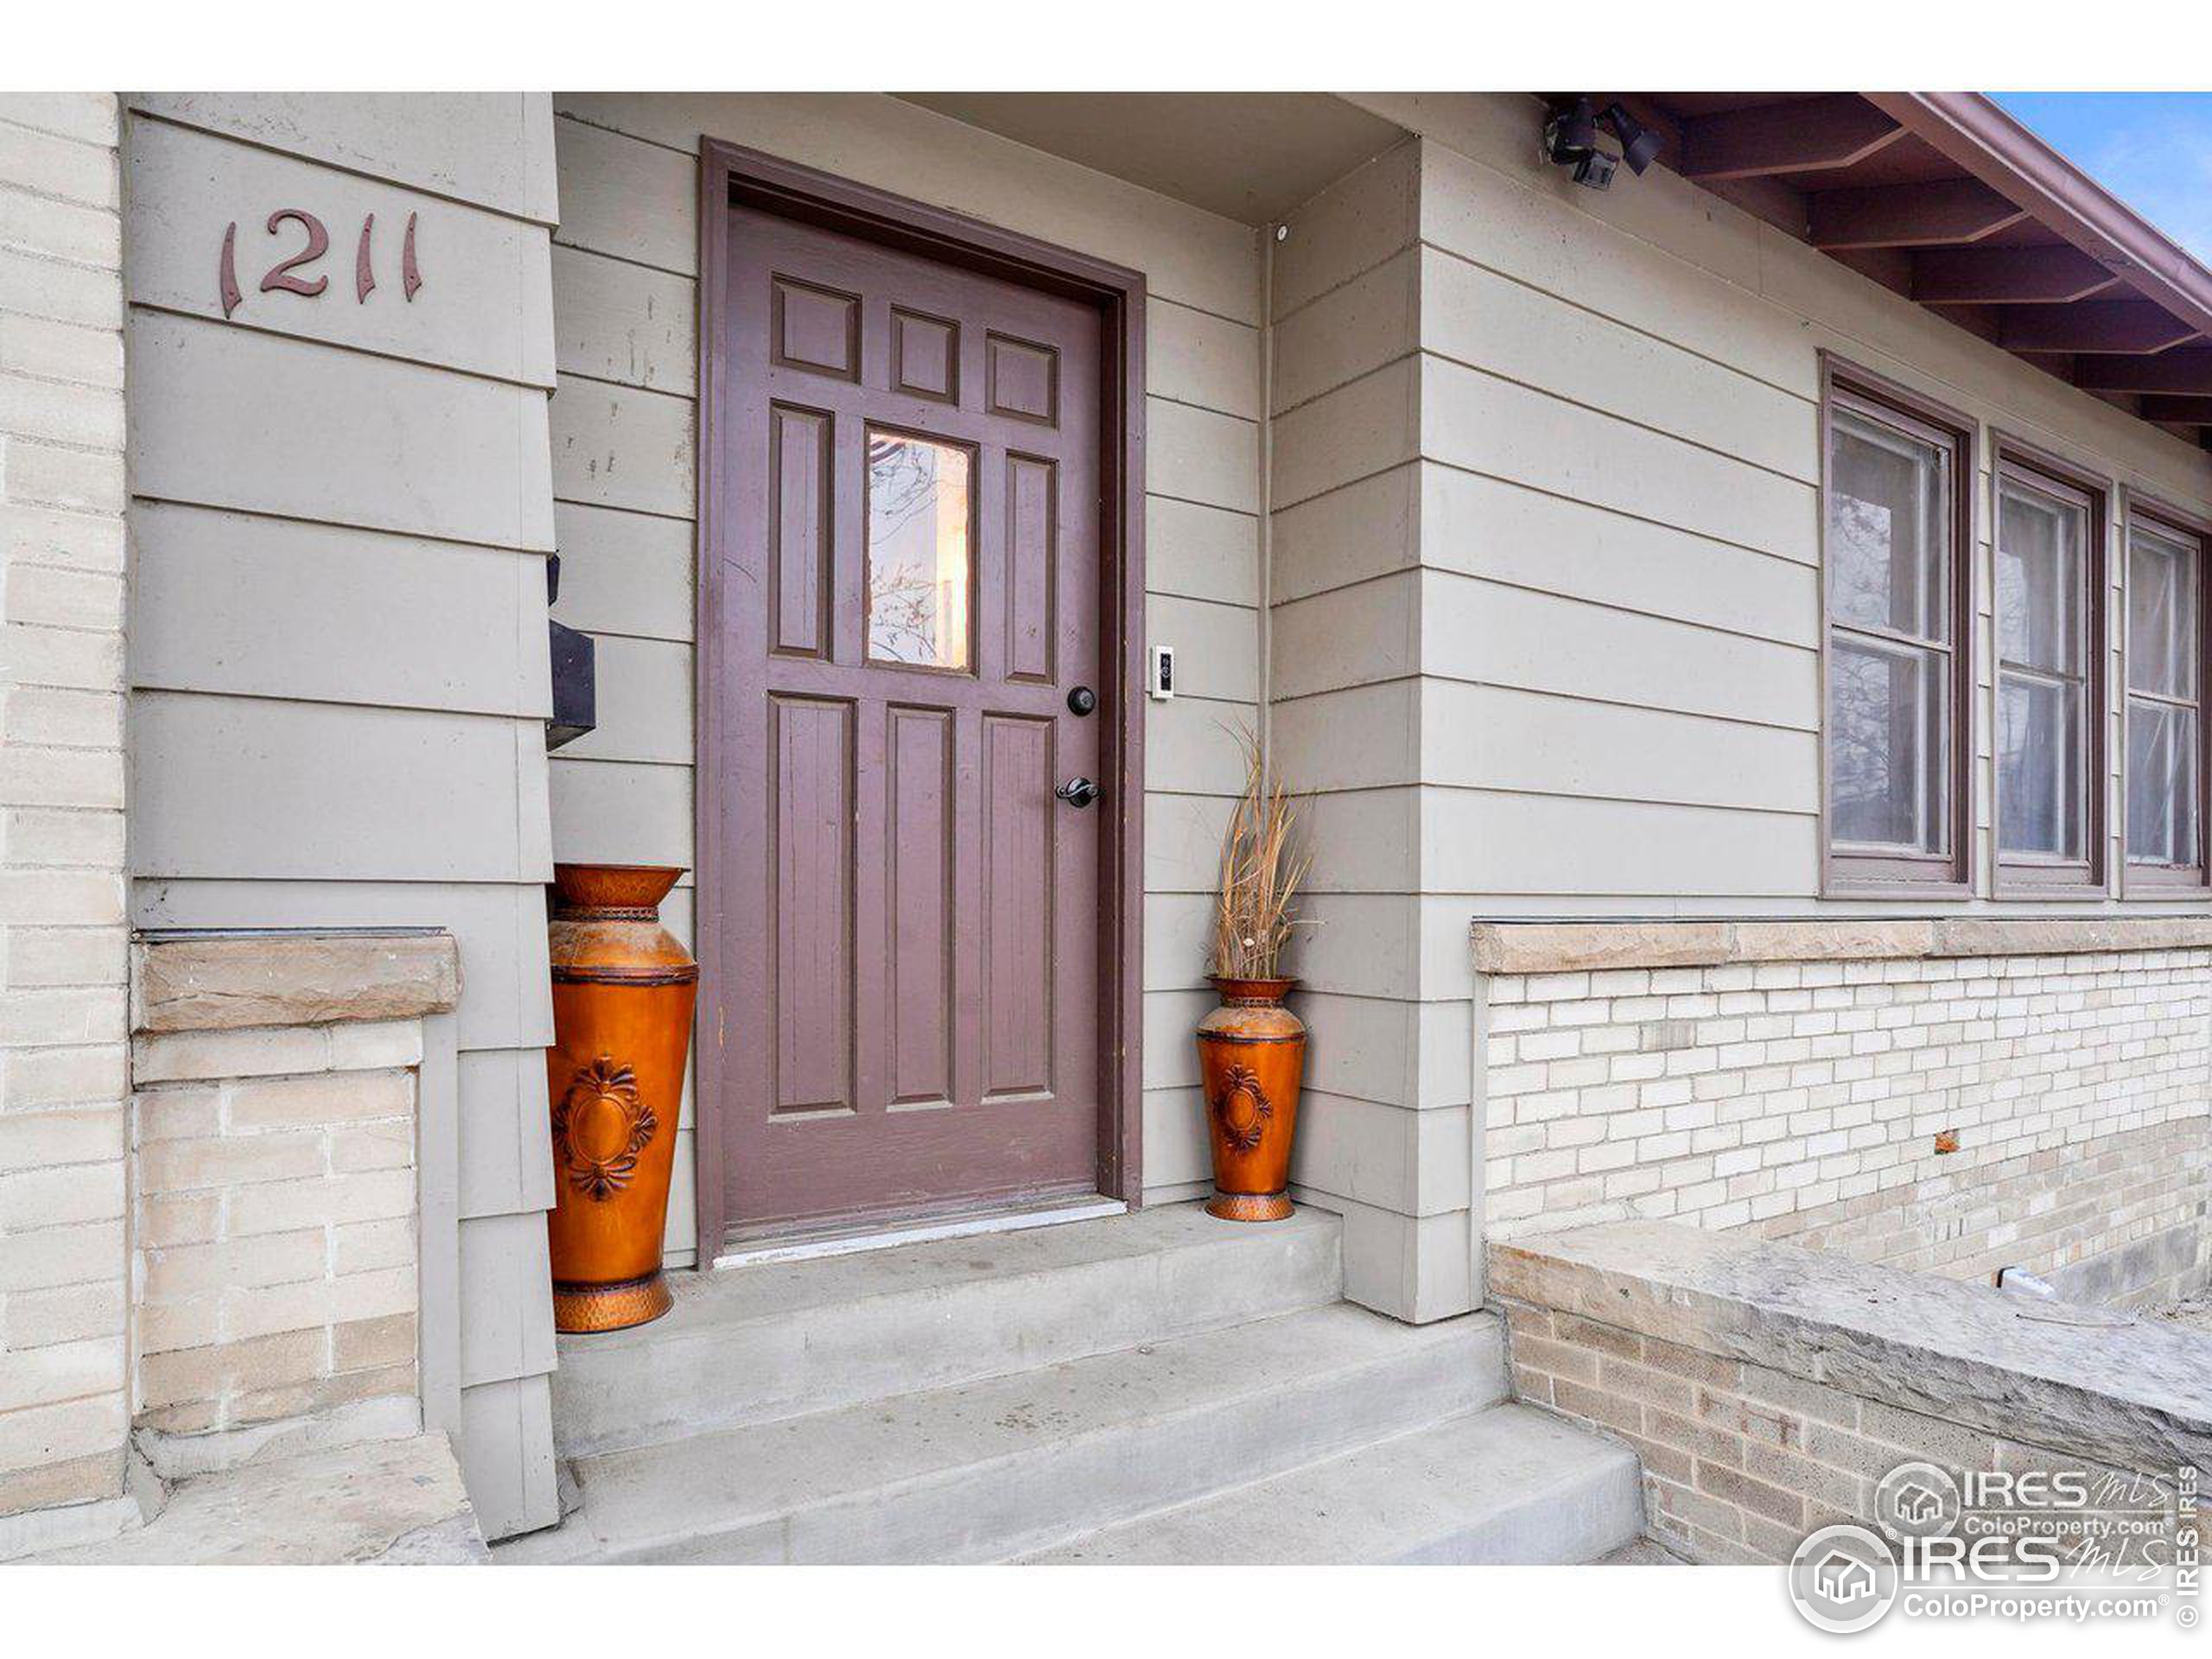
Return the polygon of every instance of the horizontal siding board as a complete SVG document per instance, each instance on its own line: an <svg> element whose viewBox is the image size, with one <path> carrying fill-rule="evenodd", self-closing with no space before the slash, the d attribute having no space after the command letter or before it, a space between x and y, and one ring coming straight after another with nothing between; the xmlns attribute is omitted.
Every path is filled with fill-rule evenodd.
<svg viewBox="0 0 2212 1659"><path fill-rule="evenodd" d="M1147 397L1146 482L1148 492L1243 513L1257 512L1258 428L1255 422L1154 397Z"/></svg>
<svg viewBox="0 0 2212 1659"><path fill-rule="evenodd" d="M693 868L692 772L690 766L566 760L557 752L550 762L554 855L559 861L642 863Z"/></svg>
<svg viewBox="0 0 2212 1659"><path fill-rule="evenodd" d="M1421 288L1422 267L1418 250L1408 247L1281 321L1276 330L1274 396L1277 413L1297 407L1420 349L1425 306Z"/></svg>
<svg viewBox="0 0 2212 1659"><path fill-rule="evenodd" d="M324 93L248 92L141 92L129 97L131 108L276 150L427 190L550 226L561 216L555 186L549 98L542 92L350 92L340 98Z"/></svg>
<svg viewBox="0 0 2212 1659"><path fill-rule="evenodd" d="M194 130L143 120L130 126L126 288L130 300L223 321L222 297L213 275L227 227L235 226L235 272L242 296L232 317L240 326L550 389L553 382L548 240L542 227ZM279 207L313 213L328 233L328 252L294 276L328 285L316 296L259 290L264 274L306 246L305 229L296 220L269 228L268 216ZM356 259L365 222L373 216L369 248L373 287L365 297L355 294ZM410 296L402 282L402 243L412 217L421 286Z"/></svg>
<svg viewBox="0 0 2212 1659"><path fill-rule="evenodd" d="M1255 515L1153 495L1146 500L1145 574L1147 591L1253 607L1258 601L1258 520Z"/></svg>
<svg viewBox="0 0 2212 1659"><path fill-rule="evenodd" d="M550 870L534 855L527 817L533 783L518 753L517 731L542 746L542 728L512 720L386 709L146 691L133 704L133 868L139 877L517 882L546 879Z"/></svg>
<svg viewBox="0 0 2212 1659"><path fill-rule="evenodd" d="M1730 235L1712 226L1711 197L1685 184L1666 201L1606 202L1595 211L1550 188L1538 188L1533 162L1513 177L1439 143L1424 146L1423 239L1502 275L1808 398L1818 396L1817 373L1798 321L1757 296L1757 248L1730 245ZM1639 212L1649 221L1633 229L1609 224L1598 215ZM1654 243L1653 235L1675 239L1672 246Z"/></svg>
<svg viewBox="0 0 2212 1659"><path fill-rule="evenodd" d="M1256 327L1161 298L1147 306L1146 320L1147 390L1154 395L1248 420L1259 418L1260 340Z"/></svg>
<svg viewBox="0 0 2212 1659"><path fill-rule="evenodd" d="M551 403L552 493L558 499L689 519L696 512L694 406L688 399L563 376Z"/></svg>
<svg viewBox="0 0 2212 1659"><path fill-rule="evenodd" d="M1241 777L1243 763L1240 735L1257 733L1258 710L1253 703L1182 695L1168 701L1149 702L1145 712L1145 786L1152 791L1220 795L1225 780Z"/></svg>
<svg viewBox="0 0 2212 1659"><path fill-rule="evenodd" d="M694 753L692 650L687 644L612 636L595 641L596 728L556 752L562 760L660 762L690 767Z"/></svg>
<svg viewBox="0 0 2212 1659"><path fill-rule="evenodd" d="M1147 893L1144 902L1142 987L1146 992L1203 989L1213 943L1216 906L1211 893Z"/></svg>
<svg viewBox="0 0 2212 1659"><path fill-rule="evenodd" d="M1809 563L1817 536L1817 493L1811 486L1507 381L1432 357L1423 359L1421 419L1424 455L1451 465L1739 544Z"/></svg>
<svg viewBox="0 0 2212 1659"><path fill-rule="evenodd" d="M1146 1089L1142 1096L1144 1171L1147 1202L1161 1202L1154 1194L1189 1183L1205 1182L1210 1189L1212 1174L1204 1095L1198 1088Z"/></svg>
<svg viewBox="0 0 2212 1659"><path fill-rule="evenodd" d="M1327 854L1315 861L1304 885L1308 893L1410 893L1427 880L1419 867L1421 787L1408 787L1328 793L1311 797L1303 805L1307 845Z"/></svg>
<svg viewBox="0 0 2212 1659"><path fill-rule="evenodd" d="M1467 1113L1463 1108L1419 1111L1313 1088L1301 1096L1298 1135L1294 1146L1291 1179L1301 1185L1408 1216L1466 1209L1470 1166L1466 1140Z"/></svg>
<svg viewBox="0 0 2212 1659"><path fill-rule="evenodd" d="M550 267L556 359L560 372L686 397L696 397L696 281L567 245L551 249Z"/></svg>
<svg viewBox="0 0 2212 1659"><path fill-rule="evenodd" d="M1144 1030L1143 1086L1146 1090L1193 1088L1200 1082L1194 1031L1205 1013L1220 1003L1211 988L1183 991L1166 990L1147 992L1142 998Z"/></svg>
<svg viewBox="0 0 2212 1659"><path fill-rule="evenodd" d="M1418 359L1408 356L1331 391L1279 417L1274 424L1274 505L1281 510L1407 462L1421 454L1422 378Z"/></svg>
<svg viewBox="0 0 2212 1659"><path fill-rule="evenodd" d="M1816 889L1818 855L1817 819L1707 807L1451 790L1425 791L1422 865L1425 879L1441 887L1510 893L1652 894L1681 892L1747 896L1809 893Z"/></svg>
<svg viewBox="0 0 2212 1659"><path fill-rule="evenodd" d="M563 219L553 237L556 243L636 262L686 276L697 273L696 144L684 146L682 154L571 119L556 119L554 124L563 207Z"/></svg>
<svg viewBox="0 0 2212 1659"><path fill-rule="evenodd" d="M1422 994L1415 938L1419 900L1403 893L1313 893L1306 895L1300 910L1306 923L1297 934L1291 960L1304 988L1313 991L1352 993L1402 1001L1414 1001Z"/></svg>
<svg viewBox="0 0 2212 1659"><path fill-rule="evenodd" d="M1274 318L1281 321L1416 240L1420 235L1424 145L1410 142L1396 146L1330 185L1289 215L1290 235L1277 245L1272 283Z"/></svg>
<svg viewBox="0 0 2212 1659"><path fill-rule="evenodd" d="M1145 804L1145 885L1147 893L1209 893L1215 891L1222 841L1235 803L1231 798L1157 793L1148 795Z"/></svg>
<svg viewBox="0 0 2212 1659"><path fill-rule="evenodd" d="M1420 572L1408 571L1274 606L1272 614L1270 691L1277 700L1287 700L1357 684L1376 683L1421 673L1424 666L1421 655L1422 579Z"/></svg>
<svg viewBox="0 0 2212 1659"><path fill-rule="evenodd" d="M558 502L554 513L561 559L559 597L550 613L556 620L585 631L689 642L694 634L695 531L692 523L576 503Z"/></svg>
<svg viewBox="0 0 2212 1659"><path fill-rule="evenodd" d="M1669 712L1438 680L1423 686L1424 780L1432 784L1654 802L1669 802L1808 816L1819 810L1819 747L1816 734Z"/></svg>
<svg viewBox="0 0 2212 1659"><path fill-rule="evenodd" d="M1437 471L1414 460L1274 512L1270 548L1270 593L1276 605L1415 567L1424 558L1422 488L1424 477Z"/></svg>
<svg viewBox="0 0 2212 1659"><path fill-rule="evenodd" d="M1421 506L1425 554L1433 567L1506 584L1811 648L1820 642L1820 597L1818 568L1446 467L1427 467Z"/></svg>
<svg viewBox="0 0 2212 1659"><path fill-rule="evenodd" d="M1471 579L1433 574L1425 578L1422 617L1427 671L1434 675L1648 707L1815 730L1819 721L1819 660L1816 652Z"/></svg>
<svg viewBox="0 0 2212 1659"><path fill-rule="evenodd" d="M1421 683L1410 677L1371 684L1320 690L1278 702L1270 712L1270 751L1275 765L1303 791L1323 791L1409 785L1423 781Z"/></svg>
<svg viewBox="0 0 2212 1659"><path fill-rule="evenodd" d="M1817 404L1802 393L1787 392L1688 351L1446 254L1426 250L1421 266L1421 342L1425 350L1815 485L1820 476Z"/></svg>
<svg viewBox="0 0 2212 1659"><path fill-rule="evenodd" d="M474 378L163 313L137 310L131 320L131 486L140 496L506 547L550 551L551 531L545 395L536 389Z"/></svg>
<svg viewBox="0 0 2212 1659"><path fill-rule="evenodd" d="M545 633L534 614L543 601L543 556L190 507L145 502L132 517L136 555L129 659L133 684L142 687L543 718L551 711Z"/></svg>

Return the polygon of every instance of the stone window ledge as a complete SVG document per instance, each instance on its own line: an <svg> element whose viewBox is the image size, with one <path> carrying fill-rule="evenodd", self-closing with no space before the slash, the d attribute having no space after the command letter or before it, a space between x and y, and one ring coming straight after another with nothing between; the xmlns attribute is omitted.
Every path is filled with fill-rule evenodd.
<svg viewBox="0 0 2212 1659"><path fill-rule="evenodd" d="M2159 1323L2066 1322L2084 1310L2037 1303L1993 1288L1889 1269L1797 1247L1661 1222L1626 1222L1576 1229L1491 1246L1489 1286L1507 1301L1554 1310L1729 1360L1751 1363L1893 1407L2079 1454L2124 1469L2169 1471L2183 1462L2212 1470L2212 1380L2204 1365L2209 1346L2201 1334Z"/></svg>
<svg viewBox="0 0 2212 1659"><path fill-rule="evenodd" d="M2091 954L2212 948L2212 917L2084 917L2073 918L1850 918L1760 921L1700 920L1568 923L1475 921L1471 928L1474 964L1479 974L1506 975L1769 963Z"/></svg>
<svg viewBox="0 0 2212 1659"><path fill-rule="evenodd" d="M438 930L371 929L315 931L178 931L141 933L133 944L132 1029L141 1034L401 1020L450 1011L461 994L457 949L451 935Z"/></svg>

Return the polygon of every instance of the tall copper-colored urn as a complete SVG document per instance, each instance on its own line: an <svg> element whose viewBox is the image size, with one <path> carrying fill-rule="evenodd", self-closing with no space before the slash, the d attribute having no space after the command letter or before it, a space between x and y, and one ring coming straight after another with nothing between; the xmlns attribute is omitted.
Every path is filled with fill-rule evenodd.
<svg viewBox="0 0 2212 1659"><path fill-rule="evenodd" d="M1211 979L1224 1004L1206 1015L1197 1028L1217 1192L1205 1205L1208 1213L1224 1219L1255 1222L1281 1219L1294 1213L1286 1189L1306 1045L1306 1027L1281 1002L1297 981L1290 978L1241 979L1214 976Z"/></svg>
<svg viewBox="0 0 2212 1659"><path fill-rule="evenodd" d="M549 938L556 1040L547 1055L556 1206L549 1217L556 1329L566 1332L606 1332L648 1322L666 1312L673 1300L660 1268L681 1093L698 976L698 966L658 920L658 906L683 873L677 868L557 864Z"/></svg>

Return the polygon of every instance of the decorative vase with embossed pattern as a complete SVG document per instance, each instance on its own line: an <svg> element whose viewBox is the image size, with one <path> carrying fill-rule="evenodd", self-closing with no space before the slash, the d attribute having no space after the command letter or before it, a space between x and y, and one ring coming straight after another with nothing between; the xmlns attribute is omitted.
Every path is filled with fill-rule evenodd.
<svg viewBox="0 0 2212 1659"><path fill-rule="evenodd" d="M556 1330L565 1332L606 1332L645 1323L667 1312L672 1300L660 1268L680 1100L696 988L698 965L658 920L658 906L683 871L671 868L557 864L549 937L556 1042L546 1052L556 1203L549 1220Z"/></svg>
<svg viewBox="0 0 2212 1659"><path fill-rule="evenodd" d="M1217 1192L1205 1206L1208 1213L1224 1219L1253 1222L1279 1220L1294 1212L1287 1193L1288 1165L1294 1134L1306 1041L1305 1024L1281 1002L1298 982L1292 978L1245 979L1209 976L1224 1003L1202 1019L1197 1032Z"/></svg>

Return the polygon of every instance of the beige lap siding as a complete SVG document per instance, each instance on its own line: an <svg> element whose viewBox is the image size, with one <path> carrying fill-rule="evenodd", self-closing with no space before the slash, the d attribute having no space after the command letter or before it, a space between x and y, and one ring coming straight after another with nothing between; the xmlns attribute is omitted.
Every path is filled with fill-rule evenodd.
<svg viewBox="0 0 2212 1659"><path fill-rule="evenodd" d="M1293 569L1287 522L1277 533L1278 654L1303 610L1315 635L1390 607L1421 648L1417 665L1376 664L1363 677L1418 687L1420 790L1399 789L1390 835L1417 837L1427 940L1443 949L1467 916L1801 913L1821 900L1820 353L1827 349L2137 489L2202 511L2212 505L2212 462L2201 449L2050 376L1662 168L1604 193L1581 188L1538 155L1543 105L1527 93L1397 93L1350 96L1419 134L1414 244L1329 296L1327 327L1348 343L1418 317L1416 353L1332 359L1350 378L1312 421L1283 417L1278 454L1310 437L1342 454L1335 493L1285 515L1343 524L1359 554ZM1987 478L1977 476L1977 605L1966 630L1980 677L1974 702L1975 864L1986 869L1993 775ZM1396 755L1375 744L1338 746L1380 795ZM1849 901L1861 909L1910 910L1909 899Z"/></svg>
<svg viewBox="0 0 2212 1659"><path fill-rule="evenodd" d="M2055 1269L2197 1220L2208 1192L2207 1111L2212 1109L2212 949L2087 954L1752 963L1488 976L1484 1151L1489 1228L1496 1237L1614 1217L1668 1218L1713 1229L1741 1228L1896 1266L1972 1278L2010 1263ZM1937 1154L1936 1135L1956 1132L1957 1153Z"/></svg>
<svg viewBox="0 0 2212 1659"><path fill-rule="evenodd" d="M467 1331L457 1444L477 1514L490 1536L549 1524L557 1516L548 1379L554 1363L543 1212L552 1200L542 1047L551 1037L543 893L550 874L544 556L556 546L546 409L555 378L549 265L556 201L550 103L531 93L170 93L133 94L127 132L134 609L131 638L133 919L146 929L431 927L457 940L464 989L454 1015L458 1048L460 1296ZM296 275L328 284L315 296L262 290L270 264L297 247L298 224L264 227L279 207L315 214L331 238L328 254ZM214 261L233 221L241 300L226 315ZM369 292L352 280L361 231L373 216ZM402 237L413 223L420 288L402 282Z"/></svg>
<svg viewBox="0 0 2212 1659"><path fill-rule="evenodd" d="M3 1518L49 1506L92 1505L120 1493L128 1424L125 1385L127 1041L124 1014L123 667L124 574L123 346L117 100L108 93L0 93L0 1555L31 1538Z"/></svg>

